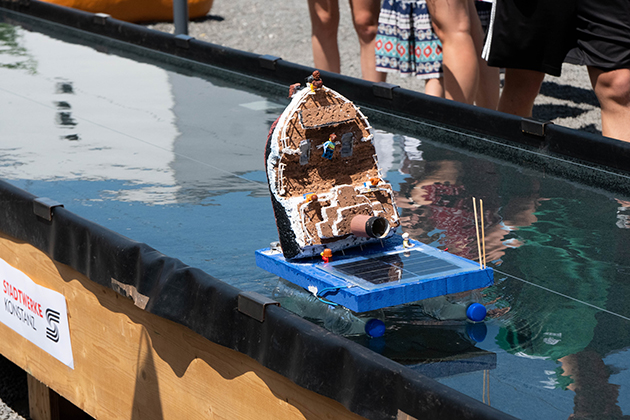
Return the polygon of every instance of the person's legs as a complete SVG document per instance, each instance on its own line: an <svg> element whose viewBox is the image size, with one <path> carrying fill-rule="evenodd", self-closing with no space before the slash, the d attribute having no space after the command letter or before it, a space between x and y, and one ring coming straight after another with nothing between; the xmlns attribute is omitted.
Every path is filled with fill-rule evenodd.
<svg viewBox="0 0 630 420"><path fill-rule="evenodd" d="M470 0L426 0L435 33L442 42L442 48L445 95L446 98L470 104L474 102L478 84L479 72L477 53L472 35L471 22L471 13L477 13L470 9Z"/></svg>
<svg viewBox="0 0 630 420"><path fill-rule="evenodd" d="M498 109L499 111L524 117L531 117L534 101L538 94L544 78L544 73L530 70L513 69L507 68L505 74L505 84L500 99Z"/></svg>
<svg viewBox="0 0 630 420"><path fill-rule="evenodd" d="M472 12L470 16L472 25L471 27L473 39L477 54L477 60L479 68L479 83L475 100L476 105L486 108L496 110L498 106L500 90L500 85L499 68L488 66L486 61L480 56L483 48L484 35L480 20L474 4L474 0L470 0L469 8Z"/></svg>
<svg viewBox="0 0 630 420"><path fill-rule="evenodd" d="M385 81L386 77L386 73L376 72L375 51L375 42L378 26L378 18L380 10L380 0L350 0L350 5L354 27L359 39L361 63L362 78L366 80L376 82Z"/></svg>
<svg viewBox="0 0 630 420"><path fill-rule="evenodd" d="M606 71L590 66L589 65L588 69L594 91L600 103L602 119L602 135L625 141L630 142L630 69L621 69Z"/></svg>
<svg viewBox="0 0 630 420"><path fill-rule="evenodd" d="M340 58L337 40L337 35L339 23L339 9L338 0L308 0L309 11L312 29L312 45L314 65L317 69L340 73Z"/></svg>
<svg viewBox="0 0 630 420"><path fill-rule="evenodd" d="M424 93L428 95L433 96L444 98L444 93L443 78L441 77L439 78L434 78L426 79L425 84L425 91Z"/></svg>

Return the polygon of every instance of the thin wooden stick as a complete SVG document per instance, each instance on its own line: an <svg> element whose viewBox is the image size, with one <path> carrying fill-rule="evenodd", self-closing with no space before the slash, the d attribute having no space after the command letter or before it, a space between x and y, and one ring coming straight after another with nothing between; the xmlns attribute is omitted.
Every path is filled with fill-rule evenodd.
<svg viewBox="0 0 630 420"><path fill-rule="evenodd" d="M487 393L486 391L487 397L487 403L490 407L491 404L490 399L490 379L489 370L486 370L487 374Z"/></svg>
<svg viewBox="0 0 630 420"><path fill-rule="evenodd" d="M475 221L476 235L478 251L480 268L483 268L482 262L481 249L480 243L479 230L477 212L476 201L475 197L473 197L474 217Z"/></svg>
<svg viewBox="0 0 630 420"><path fill-rule="evenodd" d="M483 384L481 394L481 402L485 404L486 402L486 375L488 372L488 371L484 369L483 374Z"/></svg>
<svg viewBox="0 0 630 420"><path fill-rule="evenodd" d="M484 217L483 202L483 201L484 200L480 199L480 214L481 224L482 244L483 266L483 268L486 268L486 259L485 238Z"/></svg>

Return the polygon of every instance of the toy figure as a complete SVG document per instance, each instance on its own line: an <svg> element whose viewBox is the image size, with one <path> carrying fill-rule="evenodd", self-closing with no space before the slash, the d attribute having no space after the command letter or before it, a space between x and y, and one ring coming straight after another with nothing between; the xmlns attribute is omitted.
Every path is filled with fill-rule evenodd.
<svg viewBox="0 0 630 420"><path fill-rule="evenodd" d="M410 248L414 246L409 240L409 234L406 232L402 234L403 242L403 248L405 249Z"/></svg>
<svg viewBox="0 0 630 420"><path fill-rule="evenodd" d="M324 263L329 263L332 259L332 253L331 249L327 248L320 254Z"/></svg>
<svg viewBox="0 0 630 420"><path fill-rule="evenodd" d="M288 98L292 98L295 94L298 91L302 88L300 83L297 83L290 85Z"/></svg>
<svg viewBox="0 0 630 420"><path fill-rule="evenodd" d="M331 134L328 141L326 141L323 145L324 150L322 156L327 159L331 160L332 159L335 148L335 144L334 142L337 136L335 134Z"/></svg>
<svg viewBox="0 0 630 420"><path fill-rule="evenodd" d="M310 85L311 91L314 92L316 88L317 89L321 88L323 86L323 82L320 76L320 72L316 69L312 74L312 75L307 78L307 83L311 84Z"/></svg>

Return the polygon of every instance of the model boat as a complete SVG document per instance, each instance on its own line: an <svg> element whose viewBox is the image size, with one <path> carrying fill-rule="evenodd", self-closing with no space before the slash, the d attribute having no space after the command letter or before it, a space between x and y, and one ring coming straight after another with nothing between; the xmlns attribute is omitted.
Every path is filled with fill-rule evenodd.
<svg viewBox="0 0 630 420"><path fill-rule="evenodd" d="M272 126L266 144L266 170L279 236L279 244L256 251L256 262L258 266L303 288L325 303L342 306L359 313L489 286L492 282L492 269L413 240L407 234L393 235L400 225L392 187L384 180L379 168L374 143L374 132L364 114L351 101L323 84L316 70L303 87L299 84L292 85L290 91L291 102ZM485 308L478 303L466 307L466 316L474 322L485 318ZM371 320L366 325L366 332L373 337L384 334L385 326L381 320Z"/></svg>
<svg viewBox="0 0 630 420"><path fill-rule="evenodd" d="M266 169L282 252L286 259L320 256L327 248L327 253L335 252L388 238L394 234L400 222L391 185L385 181L378 167L378 160L373 142L374 132L367 119L358 107L339 93L325 86L316 70L303 87L298 84L291 86L291 102L271 128L266 145Z"/></svg>

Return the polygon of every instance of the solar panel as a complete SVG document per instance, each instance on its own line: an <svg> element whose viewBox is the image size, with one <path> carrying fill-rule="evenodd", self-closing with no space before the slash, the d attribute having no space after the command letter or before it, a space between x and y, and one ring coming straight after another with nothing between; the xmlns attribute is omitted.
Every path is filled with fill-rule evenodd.
<svg viewBox="0 0 630 420"><path fill-rule="evenodd" d="M280 250L267 248L256 251L256 262L258 266L314 293L325 292L322 297L356 312L362 312L399 305L438 296L466 291L488 286L493 283L493 272L491 268L481 268L479 264L412 240L413 248L404 249L401 236L395 235L385 240L358 247L347 249L341 255L335 254L332 261L325 262L320 258L315 258L287 261Z"/></svg>
<svg viewBox="0 0 630 420"><path fill-rule="evenodd" d="M360 258L349 261L341 261L319 266L318 268L338 277L342 278L365 289L371 290L386 285L390 285L395 282L405 283L461 270L460 267L450 262L424 253L420 249L413 249L381 254L364 258Z"/></svg>

